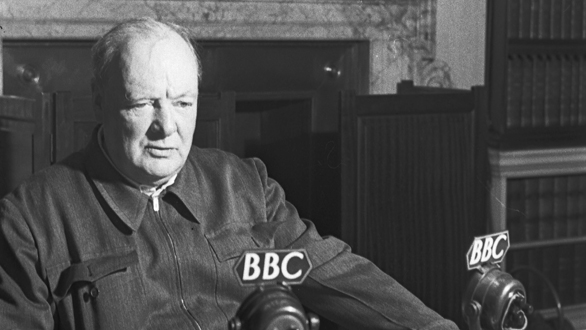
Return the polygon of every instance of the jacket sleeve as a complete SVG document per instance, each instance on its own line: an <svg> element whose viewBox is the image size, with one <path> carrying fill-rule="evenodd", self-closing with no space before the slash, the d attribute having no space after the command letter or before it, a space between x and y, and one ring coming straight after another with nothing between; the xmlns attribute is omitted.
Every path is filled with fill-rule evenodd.
<svg viewBox="0 0 586 330"><path fill-rule="evenodd" d="M4 198L0 203L0 323L3 329L53 329L54 323L50 305L48 288L43 278L42 271L38 261L38 254L34 238L24 218L12 202Z"/></svg>
<svg viewBox="0 0 586 330"><path fill-rule="evenodd" d="M293 287L294 291L304 305L319 314L349 329L458 329L454 322L445 319L425 305L390 276L383 272L370 261L353 253L348 245L335 237L321 237L310 221L300 219L295 208L285 200L283 189L273 180L267 177L266 167L257 159L255 163L263 183L266 205L267 221L281 223L274 236L276 248L305 248L309 255L314 268L303 284Z"/></svg>

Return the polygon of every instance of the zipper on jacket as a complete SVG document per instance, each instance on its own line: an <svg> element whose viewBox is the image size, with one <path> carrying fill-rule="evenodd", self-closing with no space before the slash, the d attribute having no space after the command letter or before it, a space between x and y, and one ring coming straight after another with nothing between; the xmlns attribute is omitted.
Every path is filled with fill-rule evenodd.
<svg viewBox="0 0 586 330"><path fill-rule="evenodd" d="M176 252L176 247L171 235L169 231L167 226L163 220L160 214L162 209L159 209L159 211L155 212L157 217L161 223L165 231L168 240L170 244L177 272L177 277L179 289L179 297L181 308L185 312L189 319L193 321L197 327L198 330L202 330L201 326L195 317L188 309L185 302L183 295L182 278L181 279L180 266L179 259Z"/></svg>

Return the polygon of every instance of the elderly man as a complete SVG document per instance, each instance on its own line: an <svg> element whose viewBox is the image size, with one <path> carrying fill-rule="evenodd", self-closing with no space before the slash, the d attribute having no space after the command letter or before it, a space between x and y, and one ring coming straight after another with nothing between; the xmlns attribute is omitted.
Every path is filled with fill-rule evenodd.
<svg viewBox="0 0 586 330"><path fill-rule="evenodd" d="M196 119L200 64L186 32L179 27L149 19L137 19L118 25L100 39L93 49L94 70L93 101L96 116L100 122L87 148L30 178L0 203L0 322L3 329L224 329L244 299L254 288L241 286L233 271L236 260L246 249L306 248L314 267L306 281L294 289L303 304L323 316L352 329L455 329L456 325L436 314L370 262L351 253L347 245L337 239L320 237L311 222L300 219L294 207L286 201L279 185L268 177L265 165L258 159L241 159L225 152L191 147Z"/></svg>

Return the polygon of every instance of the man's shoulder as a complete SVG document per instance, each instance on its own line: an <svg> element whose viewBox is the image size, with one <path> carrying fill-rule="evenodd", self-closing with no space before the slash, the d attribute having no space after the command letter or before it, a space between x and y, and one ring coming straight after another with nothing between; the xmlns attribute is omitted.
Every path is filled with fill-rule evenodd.
<svg viewBox="0 0 586 330"><path fill-rule="evenodd" d="M72 176L77 176L82 175L84 171L83 152L79 151L71 154L62 160L35 173L25 182L28 183L40 182L47 183L57 181L61 181Z"/></svg>
<svg viewBox="0 0 586 330"><path fill-rule="evenodd" d="M243 187L248 187L251 189L256 186L260 187L263 183L267 174L265 165L259 158L242 158L232 153L217 149L209 148L200 148L194 147L190 153L188 161L190 166L193 170L194 175L204 181L213 182L217 185L218 183L231 184L234 189L237 183L241 183Z"/></svg>
<svg viewBox="0 0 586 330"><path fill-rule="evenodd" d="M202 169L222 172L228 170L233 170L237 171L242 170L256 170L256 166L261 161L255 158L242 158L230 152L229 152L214 148L199 148L194 146L189 155L189 161L197 167Z"/></svg>
<svg viewBox="0 0 586 330"><path fill-rule="evenodd" d="M32 197L40 195L56 195L64 193L67 189L62 189L67 186L71 186L74 182L84 178L83 161L82 152L77 152L52 165L42 169L34 173L30 176L22 181L9 195L17 195L21 197L27 196Z"/></svg>

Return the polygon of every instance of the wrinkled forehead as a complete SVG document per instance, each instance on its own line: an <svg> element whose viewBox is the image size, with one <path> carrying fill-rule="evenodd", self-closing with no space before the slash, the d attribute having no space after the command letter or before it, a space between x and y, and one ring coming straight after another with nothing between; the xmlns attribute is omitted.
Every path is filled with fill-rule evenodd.
<svg viewBox="0 0 586 330"><path fill-rule="evenodd" d="M199 79L200 71L199 62L192 45L179 35L173 31L165 31L161 33L146 35L137 35L131 36L119 45L117 54L105 71L104 83L112 78L118 78L133 67L139 70L144 70L150 68L157 67L168 62L174 62L175 66L180 66L189 73L195 75Z"/></svg>
<svg viewBox="0 0 586 330"><path fill-rule="evenodd" d="M131 85L136 89L149 89L148 87L161 86L158 84L163 80L174 89L197 89L199 77L199 69L197 59L190 48L181 37L172 35L164 37L144 39L138 38L127 42L117 58L108 70L108 85L114 84L127 90Z"/></svg>
<svg viewBox="0 0 586 330"><path fill-rule="evenodd" d="M195 69L195 73L199 73L198 61L192 47L180 36L173 32L171 32L161 35L145 37L137 36L129 39L121 49L120 54L121 64L127 64L137 62L141 62L145 64L157 65L167 61L178 61L178 64L191 67Z"/></svg>

